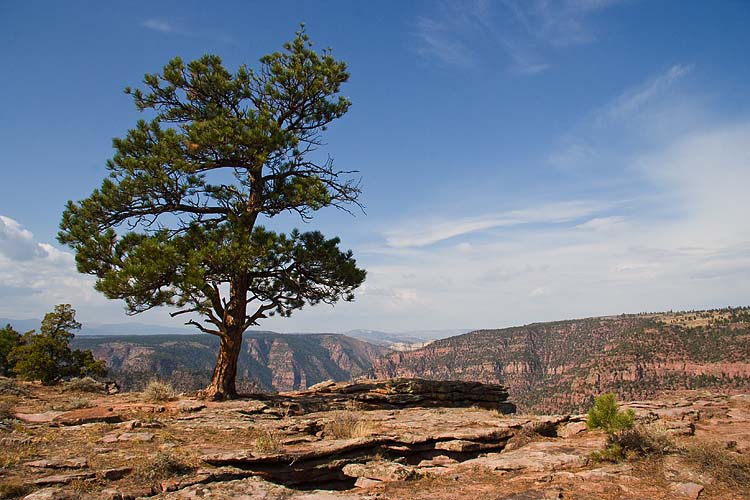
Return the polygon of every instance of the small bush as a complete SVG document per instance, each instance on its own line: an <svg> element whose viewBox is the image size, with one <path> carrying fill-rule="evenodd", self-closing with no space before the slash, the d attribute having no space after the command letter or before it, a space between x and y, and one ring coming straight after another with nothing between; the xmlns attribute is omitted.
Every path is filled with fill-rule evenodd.
<svg viewBox="0 0 750 500"><path fill-rule="evenodd" d="M12 411L12 406L9 402L5 401L0 401L0 421L3 420L14 418L14 415Z"/></svg>
<svg viewBox="0 0 750 500"><path fill-rule="evenodd" d="M90 377L83 377L81 378L73 378L68 381L63 383L62 388L63 391L68 392L72 391L77 392L106 393L106 385Z"/></svg>
<svg viewBox="0 0 750 500"><path fill-rule="evenodd" d="M594 405L588 413L587 424L587 429L602 429L609 434L613 434L619 431L633 427L635 419L635 413L631 408L626 411L620 411L619 406L613 393L608 393L602 395L595 399Z"/></svg>
<svg viewBox="0 0 750 500"><path fill-rule="evenodd" d="M324 430L325 435L338 439L343 439L360 437L364 437L370 434L370 427L366 422L362 421L359 414L353 412L343 411L338 411L332 413L332 419L325 425Z"/></svg>
<svg viewBox="0 0 750 500"><path fill-rule="evenodd" d="M183 475L188 474L196 468L183 457L181 457L170 451L159 451L152 459L143 461L135 470L135 476L143 481L150 482L157 482L178 475Z"/></svg>
<svg viewBox="0 0 750 500"><path fill-rule="evenodd" d="M255 440L255 450L261 453L268 454L278 452L281 448L281 443L280 438L277 432L270 430L264 430L259 432Z"/></svg>
<svg viewBox="0 0 750 500"><path fill-rule="evenodd" d="M147 385L143 392L143 398L149 402L166 402L175 399L175 392L171 384L152 380Z"/></svg>
<svg viewBox="0 0 750 500"><path fill-rule="evenodd" d="M735 487L743 487L750 483L750 458L714 443L699 443L685 447L681 451L684 458L702 472L712 475L718 482Z"/></svg>
<svg viewBox="0 0 750 500"><path fill-rule="evenodd" d="M70 398L70 399L59 405L52 406L54 410L63 411L69 411L73 410L93 407L95 405L90 401L83 398L75 398Z"/></svg>
<svg viewBox="0 0 750 500"><path fill-rule="evenodd" d="M675 449L675 445L671 437L664 428L656 426L638 426L631 428L625 429L610 435L607 440L607 446L604 450L592 452L591 459L598 461L618 462L624 459L668 454Z"/></svg>
<svg viewBox="0 0 750 500"><path fill-rule="evenodd" d="M10 378L0 377L0 395L9 396L23 396L28 395L28 391L24 388L14 379Z"/></svg>
<svg viewBox="0 0 750 500"><path fill-rule="evenodd" d="M31 488L29 486L19 482L12 483L8 482L0 484L0 500L8 500L21 498L30 492Z"/></svg>

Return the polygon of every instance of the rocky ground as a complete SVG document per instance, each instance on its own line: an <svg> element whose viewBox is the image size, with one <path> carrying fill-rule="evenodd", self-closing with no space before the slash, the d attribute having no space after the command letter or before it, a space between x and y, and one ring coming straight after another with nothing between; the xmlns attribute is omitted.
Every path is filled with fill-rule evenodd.
<svg viewBox="0 0 750 500"><path fill-rule="evenodd" d="M586 431L584 415L545 416L505 414L513 409L502 386L403 380L342 384L324 383L302 392L259 395L232 402L204 402L184 395L173 401L147 404L139 393L109 395L24 384L16 386L4 379L0 397L5 413L0 429L0 498L40 499L121 499L128 498L191 499L195 498L343 500L357 498L406 499L538 500L558 499L750 499L750 396L687 392L665 394L657 400L628 403L637 413L639 425L666 436L669 444L662 452L613 462L594 460L591 453L605 448L607 436L601 431Z"/></svg>

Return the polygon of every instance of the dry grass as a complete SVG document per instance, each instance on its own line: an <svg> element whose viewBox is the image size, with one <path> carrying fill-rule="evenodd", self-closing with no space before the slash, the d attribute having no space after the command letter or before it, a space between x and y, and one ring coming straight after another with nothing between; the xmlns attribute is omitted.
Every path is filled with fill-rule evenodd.
<svg viewBox="0 0 750 500"><path fill-rule="evenodd" d="M153 457L140 463L134 472L134 476L140 481L148 483L154 483L178 475L186 475L193 471L195 467L193 460L186 456L177 453L173 451L165 450L167 451L160 451Z"/></svg>
<svg viewBox="0 0 750 500"><path fill-rule="evenodd" d="M337 411L331 413L331 420L324 426L324 435L336 439L344 439L361 437L365 437L372 434L371 425L367 422L362 420L361 415L358 413L347 411Z"/></svg>
<svg viewBox="0 0 750 500"><path fill-rule="evenodd" d="M264 429L258 432L255 439L254 447L257 452L265 454L271 454L276 453L281 450L281 439L279 433L273 430Z"/></svg>
<svg viewBox="0 0 750 500"><path fill-rule="evenodd" d="M171 384L161 382L156 380L152 380L148 384L141 395L145 401L157 403L170 401L175 399L175 392Z"/></svg>
<svg viewBox="0 0 750 500"><path fill-rule="evenodd" d="M30 492L30 487L19 481L17 482L6 482L0 483L0 500L9 500L14 499L21 498Z"/></svg>
<svg viewBox="0 0 750 500"><path fill-rule="evenodd" d="M0 420L11 419L15 417L12 410L13 406L10 401L2 400L0 403Z"/></svg>
<svg viewBox="0 0 750 500"><path fill-rule="evenodd" d="M52 409L62 411L68 411L85 408L89 408L95 406L90 400L83 398L73 397L62 403L52 406Z"/></svg>
<svg viewBox="0 0 750 500"><path fill-rule="evenodd" d="M3 377L0 377L0 395L7 396L24 396L29 394L27 389L20 385L15 379Z"/></svg>
<svg viewBox="0 0 750 500"><path fill-rule="evenodd" d="M750 458L749 458L716 443L701 442L689 444L680 451L686 461L692 464L695 468L713 476L719 483L734 487L746 487L750 482Z"/></svg>

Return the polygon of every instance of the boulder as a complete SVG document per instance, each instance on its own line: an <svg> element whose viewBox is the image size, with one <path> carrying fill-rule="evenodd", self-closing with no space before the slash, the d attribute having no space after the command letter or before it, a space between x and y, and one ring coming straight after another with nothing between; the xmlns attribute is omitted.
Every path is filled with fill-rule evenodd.
<svg viewBox="0 0 750 500"><path fill-rule="evenodd" d="M354 463L345 465L341 470L346 476L358 478L364 478L381 481L402 481L414 478L416 474L412 468L393 462L378 461L376 462L369 462L364 464Z"/></svg>

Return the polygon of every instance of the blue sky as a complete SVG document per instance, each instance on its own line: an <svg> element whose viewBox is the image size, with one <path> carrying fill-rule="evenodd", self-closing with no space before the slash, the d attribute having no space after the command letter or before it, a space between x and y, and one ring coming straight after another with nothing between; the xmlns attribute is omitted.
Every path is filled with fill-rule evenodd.
<svg viewBox="0 0 750 500"><path fill-rule="evenodd" d="M139 117L123 87L138 85L144 73L157 71L172 57L194 58L216 52L231 69L279 49L303 21L316 47L328 47L349 65L351 76L343 91L354 102L350 112L327 131L325 149L341 168L361 171L367 215L350 216L333 210L319 212L309 225L288 217L273 222L278 229L305 228L339 235L369 273L355 303L307 308L286 319L270 319L261 327L281 331L341 331L354 328L397 330L497 327L547 320L627 312L747 305L750 289L750 96L750 4L743 1L718 2L609 0L505 1L343 2L223 2L218 5L194 2L6 2L0 5L0 95L0 317L40 317L56 303L72 302L82 322L127 322L121 304L106 300L92 289L92 278L76 274L71 253L54 241L64 202L85 197L102 181L113 137L123 136ZM162 309L134 319L141 322L175 324Z"/></svg>

